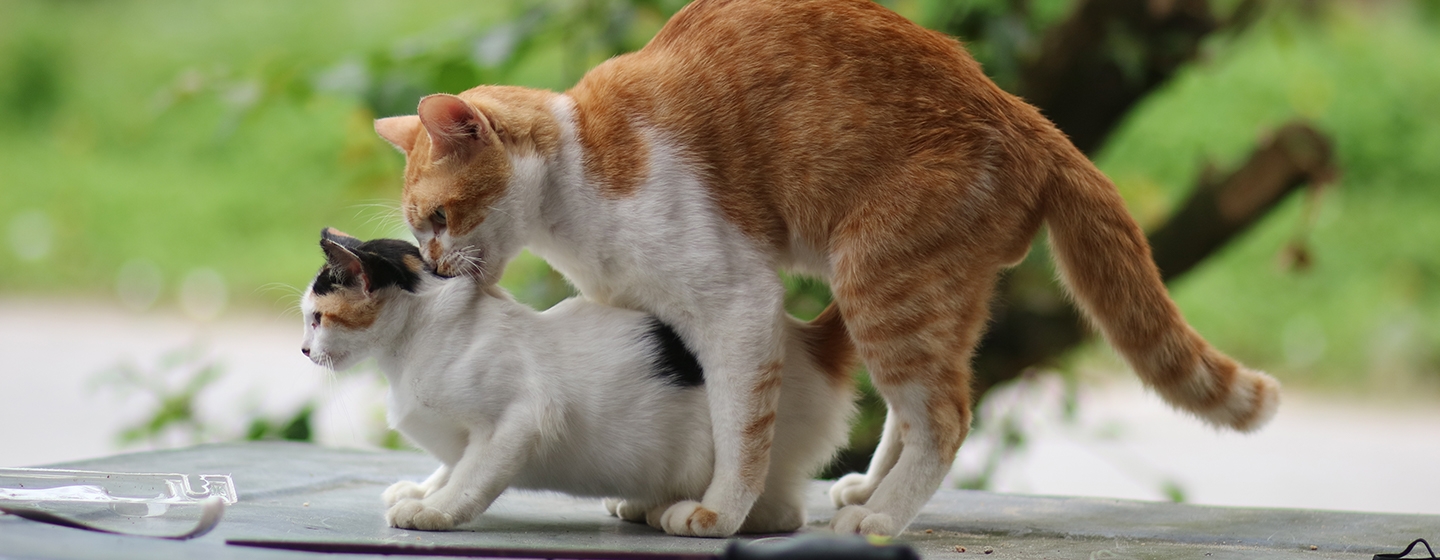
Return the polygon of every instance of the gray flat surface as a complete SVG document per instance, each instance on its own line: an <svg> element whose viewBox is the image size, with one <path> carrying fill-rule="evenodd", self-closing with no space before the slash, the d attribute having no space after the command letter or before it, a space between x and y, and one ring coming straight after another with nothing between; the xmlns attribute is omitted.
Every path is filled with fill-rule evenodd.
<svg viewBox="0 0 1440 560"><path fill-rule="evenodd" d="M204 446L174 451L123 455L63 465L70 468L117 471L232 474L241 498L213 533L184 543L85 532L0 516L0 556L27 558L318 558L314 554L225 546L225 539L250 539L407 544L442 547L451 546L719 553L724 541L673 537L609 517L599 502L543 493L507 492L486 515L457 531L436 534L387 528L378 494L396 479L422 480L438 463L418 453L335 450L300 444L258 443ZM901 540L916 547L927 558L983 557L988 546L994 558L1368 558L1378 552L1397 552L1416 537L1440 541L1440 516L1204 507L1128 501L1022 496L945 489L935 496ZM175 530L187 523L186 511L177 510L159 518L123 518L103 510L85 516L87 521L121 530L156 533ZM811 531L821 531L833 512L819 482L811 492Z"/></svg>

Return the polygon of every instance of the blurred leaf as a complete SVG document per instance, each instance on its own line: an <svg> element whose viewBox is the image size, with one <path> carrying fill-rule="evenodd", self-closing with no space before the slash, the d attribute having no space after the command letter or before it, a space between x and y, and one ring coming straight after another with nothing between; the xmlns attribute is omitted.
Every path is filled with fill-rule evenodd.
<svg viewBox="0 0 1440 560"><path fill-rule="evenodd" d="M0 81L0 105L11 118L21 123L32 125L47 122L55 113L61 102L62 89L61 70L67 66L61 56L59 49L48 41L27 36L10 55L10 60L3 66L5 79Z"/></svg>
<svg viewBox="0 0 1440 560"><path fill-rule="evenodd" d="M1168 500L1174 503L1185 503L1187 500L1187 495L1183 488L1177 481L1171 480L1167 480L1161 483L1161 491Z"/></svg>
<svg viewBox="0 0 1440 560"><path fill-rule="evenodd" d="M155 402L152 411L138 423L121 428L116 439L122 444L130 444L145 440L159 445L165 436L172 433L185 436L193 443L201 443L209 431L196 414L195 403L201 394L223 376L223 367L205 357L199 347L188 346L167 353L158 360L155 369L146 370L127 363L117 364L93 376L95 383L116 388L124 394L139 394Z"/></svg>
<svg viewBox="0 0 1440 560"><path fill-rule="evenodd" d="M311 427L311 420L314 409L313 404L307 404L279 431L280 438L289 441L302 441L307 442L313 440L313 435Z"/></svg>
<svg viewBox="0 0 1440 560"><path fill-rule="evenodd" d="M393 450L401 450L409 448L398 431L394 430L386 430L378 443L381 448Z"/></svg>

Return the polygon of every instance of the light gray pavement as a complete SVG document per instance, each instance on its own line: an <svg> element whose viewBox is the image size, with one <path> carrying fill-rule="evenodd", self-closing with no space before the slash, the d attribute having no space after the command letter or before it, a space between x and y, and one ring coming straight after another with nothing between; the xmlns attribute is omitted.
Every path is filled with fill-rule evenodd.
<svg viewBox="0 0 1440 560"><path fill-rule="evenodd" d="M1003 390L987 399L982 416L1010 416L1027 435L1027 445L1001 464L989 488L999 492L1167 500L1166 484L1182 492L1188 504L1440 514L1440 399L1423 394L1381 401L1340 395L1322 396L1287 389L1278 416L1256 434L1220 432L1169 408L1128 375L1081 383L1074 419L1063 418L1061 380L1049 376ZM974 472L996 439L989 422L968 439L956 465L959 472Z"/></svg>
<svg viewBox="0 0 1440 560"><path fill-rule="evenodd" d="M506 493L487 514L456 532L430 533L386 528L378 494L397 478L422 479L436 463L416 453L345 451L298 444L271 443L211 446L110 457L68 465L79 469L233 474L240 499L212 534L184 543L86 533L0 516L0 555L50 559L203 557L208 558L316 558L308 554L247 549L224 545L227 539L277 540L409 545L679 552L719 552L723 541L668 537L645 526L621 522L606 515L599 502L543 493ZM1220 508L1114 500L1022 496L946 489L934 497L908 532L897 540L917 548L925 558L1137 558L1252 558L1367 559L1376 552L1397 551L1416 537L1440 538L1440 516L1367 514L1275 509ZM157 532L179 522L166 518L123 518L99 511L86 517L90 522L133 532ZM833 509L824 497L825 484L817 483L810 494L811 532L821 532Z"/></svg>
<svg viewBox="0 0 1440 560"><path fill-rule="evenodd" d="M1272 425L1254 435L1218 433L1169 409L1124 376L1115 380L1081 385L1076 418L1067 421L1059 416L1061 392L1055 379L1047 377L991 398L985 414L1016 415L1026 431L1029 443L1000 466L991 488L1006 493L1164 500L1166 483L1180 488L1190 504L1440 514L1440 407L1423 398L1395 405L1287 391L1280 413ZM115 454L115 434L154 405L143 396L94 387L95 373L125 361L149 368L170 351L196 343L227 370L225 378L201 395L198 413L213 430L208 440L233 439L244 431L246 419L258 414L276 418L291 414L308 398L318 400L317 437L327 447L365 447L383 429L383 386L373 372L334 377L309 364L298 352L299 316L232 312L213 322L198 322L167 311L136 313L106 303L0 299L0 466L37 465ZM973 474L993 441L982 428L961 451L956 471ZM189 439L177 438L160 445L189 444Z"/></svg>

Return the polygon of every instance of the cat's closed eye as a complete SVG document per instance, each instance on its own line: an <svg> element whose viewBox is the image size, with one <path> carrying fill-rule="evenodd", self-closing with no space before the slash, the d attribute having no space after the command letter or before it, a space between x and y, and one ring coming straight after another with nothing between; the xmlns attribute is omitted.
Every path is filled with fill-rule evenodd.
<svg viewBox="0 0 1440 560"><path fill-rule="evenodd" d="M445 209L442 207L436 209L430 218L433 226L436 231L443 230L447 224Z"/></svg>

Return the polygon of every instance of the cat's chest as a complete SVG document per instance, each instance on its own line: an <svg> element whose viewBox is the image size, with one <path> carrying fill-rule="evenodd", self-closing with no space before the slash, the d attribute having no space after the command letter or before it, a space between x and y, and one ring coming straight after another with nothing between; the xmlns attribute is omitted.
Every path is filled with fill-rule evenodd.
<svg viewBox="0 0 1440 560"><path fill-rule="evenodd" d="M490 375L489 362L500 359L500 353L480 348L463 351L433 351L433 358L414 361L406 365L402 375L391 376L388 398L388 413L392 426L398 428L406 422L430 425L454 425L469 429L495 421L494 416L506 408L506 401L514 398L514 378Z"/></svg>
<svg viewBox="0 0 1440 560"><path fill-rule="evenodd" d="M391 428L404 431L406 426L427 425L444 422L444 415L434 397L429 391L419 390L413 384L403 382L393 383L387 399L387 418Z"/></svg>
<svg viewBox="0 0 1440 560"><path fill-rule="evenodd" d="M390 378L390 390L387 397L387 417L392 428L399 429L406 425L420 425L456 424L464 422L453 401L455 392L465 390L455 386L457 381L435 372L428 372L422 367L408 372L403 376Z"/></svg>
<svg viewBox="0 0 1440 560"><path fill-rule="evenodd" d="M694 294L695 287L726 286L732 277L748 276L753 270L736 271L733 263L766 260L719 215L698 209L665 210L677 205L672 201L648 200L644 198L685 197L685 193L661 193L638 194L636 199L610 204L603 218L590 215L589 227L564 228L531 244L531 248L571 281L587 299L609 306L657 312L672 305L688 306L687 296Z"/></svg>
<svg viewBox="0 0 1440 560"><path fill-rule="evenodd" d="M473 418L467 418L464 411L459 410L432 387L424 384L407 383L403 381L392 383L387 399L387 420L390 427L400 432L408 439L448 464L458 461L472 432L477 428Z"/></svg>

